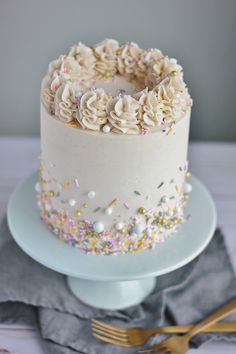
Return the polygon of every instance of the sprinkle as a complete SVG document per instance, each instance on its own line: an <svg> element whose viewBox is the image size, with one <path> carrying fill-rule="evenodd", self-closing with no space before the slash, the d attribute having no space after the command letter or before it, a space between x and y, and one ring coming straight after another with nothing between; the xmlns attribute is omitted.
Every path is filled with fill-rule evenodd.
<svg viewBox="0 0 236 354"><path fill-rule="evenodd" d="M150 129L148 128L142 128L140 133L141 135L145 135L148 134Z"/></svg>
<svg viewBox="0 0 236 354"><path fill-rule="evenodd" d="M168 203L169 199L167 196L163 196L161 199L161 203Z"/></svg>
<svg viewBox="0 0 236 354"><path fill-rule="evenodd" d="M110 132L111 129L109 125L104 125L102 129L105 134L106 132L106 134Z"/></svg>
<svg viewBox="0 0 236 354"><path fill-rule="evenodd" d="M170 198L171 200L176 198L174 197L176 196L171 196Z"/></svg>
<svg viewBox="0 0 236 354"><path fill-rule="evenodd" d="M76 201L74 199L70 199L72 200L69 200L69 205L73 207L74 205L75 207Z"/></svg>
<svg viewBox="0 0 236 354"><path fill-rule="evenodd" d="M102 222L98 221L94 223L93 227L94 231L98 233L102 233L104 230L104 226Z"/></svg>
<svg viewBox="0 0 236 354"><path fill-rule="evenodd" d="M183 171L182 167L180 165L179 170L179 171Z"/></svg>
<svg viewBox="0 0 236 354"><path fill-rule="evenodd" d="M141 194L139 191L135 190L134 192L135 194L140 196Z"/></svg>
<svg viewBox="0 0 236 354"><path fill-rule="evenodd" d="M150 198L150 196L148 194L146 197L146 200L149 200Z"/></svg>
<svg viewBox="0 0 236 354"><path fill-rule="evenodd" d="M141 207L138 209L138 213L141 214L145 214L147 210L145 209L147 208Z"/></svg>
<svg viewBox="0 0 236 354"><path fill-rule="evenodd" d="M63 124L67 127L77 128L77 126L78 126L76 122L72 122L68 123L65 123Z"/></svg>
<svg viewBox="0 0 236 354"><path fill-rule="evenodd" d="M189 164L188 159L185 164L184 170L187 171L188 170L188 166Z"/></svg>
<svg viewBox="0 0 236 354"><path fill-rule="evenodd" d="M95 191L89 191L88 193L88 197L89 199L93 199L95 196L96 195Z"/></svg>
<svg viewBox="0 0 236 354"><path fill-rule="evenodd" d="M80 186L80 185L79 181L76 177L74 181L76 186L78 189Z"/></svg>
<svg viewBox="0 0 236 354"><path fill-rule="evenodd" d="M192 190L192 185L188 183L185 183L183 187L183 192L186 194L191 192Z"/></svg>
<svg viewBox="0 0 236 354"><path fill-rule="evenodd" d="M138 235L140 235L145 229L145 225L143 224L135 224L132 229L132 232Z"/></svg>
<svg viewBox="0 0 236 354"><path fill-rule="evenodd" d="M106 216L107 215L111 215L113 211L111 207L109 207L105 209Z"/></svg>
<svg viewBox="0 0 236 354"><path fill-rule="evenodd" d="M126 227L124 227L119 231L123 234L127 233L127 231L128 231Z"/></svg>
<svg viewBox="0 0 236 354"><path fill-rule="evenodd" d="M176 76L177 75L177 71L173 70L175 71L170 72L169 76Z"/></svg>
<svg viewBox="0 0 236 354"><path fill-rule="evenodd" d="M174 179L172 179L171 178L170 183L174 183Z"/></svg>
<svg viewBox="0 0 236 354"><path fill-rule="evenodd" d="M171 128L168 130L166 135L169 135L173 130L173 128Z"/></svg>
<svg viewBox="0 0 236 354"><path fill-rule="evenodd" d="M108 205L108 207L113 207L111 206L117 205L118 201L117 197L116 199L115 197Z"/></svg>
<svg viewBox="0 0 236 354"><path fill-rule="evenodd" d="M115 224L116 231L117 229L118 231L122 229L124 226L125 225L121 222L119 222Z"/></svg>
<svg viewBox="0 0 236 354"><path fill-rule="evenodd" d="M159 188L157 189L161 188L164 184L163 180L158 186L157 188Z"/></svg>
<svg viewBox="0 0 236 354"><path fill-rule="evenodd" d="M64 188L66 188L66 190L69 186L69 180L65 180L64 183Z"/></svg>
<svg viewBox="0 0 236 354"><path fill-rule="evenodd" d="M94 213L98 212L101 208L102 207L98 207L93 210Z"/></svg>
<svg viewBox="0 0 236 354"><path fill-rule="evenodd" d="M53 190L49 190L46 194L47 197L53 197L55 194Z"/></svg>
<svg viewBox="0 0 236 354"><path fill-rule="evenodd" d="M127 209L129 209L129 205L125 202L124 204L123 202L124 207Z"/></svg>
<svg viewBox="0 0 236 354"><path fill-rule="evenodd" d="M83 203L82 207L85 208L89 207L88 206L88 204L87 203Z"/></svg>
<svg viewBox="0 0 236 354"><path fill-rule="evenodd" d="M81 211L80 210L76 210L74 214L76 214L74 215L78 217L81 216Z"/></svg>

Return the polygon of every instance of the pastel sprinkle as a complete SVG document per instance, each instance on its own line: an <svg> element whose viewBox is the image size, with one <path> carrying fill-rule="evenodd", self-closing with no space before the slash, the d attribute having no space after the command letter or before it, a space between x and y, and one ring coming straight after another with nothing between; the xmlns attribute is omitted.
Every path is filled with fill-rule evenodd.
<svg viewBox="0 0 236 354"><path fill-rule="evenodd" d="M169 135L173 130L173 128L170 128L167 133L166 135Z"/></svg>
<svg viewBox="0 0 236 354"><path fill-rule="evenodd" d="M123 202L124 207L127 209L129 209L129 205L125 202L124 204Z"/></svg>
<svg viewBox="0 0 236 354"><path fill-rule="evenodd" d="M78 189L80 186L80 185L79 181L76 177L74 181L76 186Z"/></svg>
<svg viewBox="0 0 236 354"><path fill-rule="evenodd" d="M161 188L164 184L163 180L158 186L157 188L159 188L157 189Z"/></svg>
<svg viewBox="0 0 236 354"><path fill-rule="evenodd" d="M68 127L76 128L78 126L76 122L71 122L73 123L64 123L65 126Z"/></svg>
<svg viewBox="0 0 236 354"><path fill-rule="evenodd" d="M141 194L139 191L135 190L134 192L135 194L140 196Z"/></svg>
<svg viewBox="0 0 236 354"><path fill-rule="evenodd" d="M102 207L98 207L93 210L94 213L98 212L101 208Z"/></svg>
<svg viewBox="0 0 236 354"><path fill-rule="evenodd" d="M65 180L64 183L64 188L66 188L66 190L69 186L69 180Z"/></svg>
<svg viewBox="0 0 236 354"><path fill-rule="evenodd" d="M117 197L116 199L115 197L108 205L108 207L113 207L111 206L117 205L118 201Z"/></svg>

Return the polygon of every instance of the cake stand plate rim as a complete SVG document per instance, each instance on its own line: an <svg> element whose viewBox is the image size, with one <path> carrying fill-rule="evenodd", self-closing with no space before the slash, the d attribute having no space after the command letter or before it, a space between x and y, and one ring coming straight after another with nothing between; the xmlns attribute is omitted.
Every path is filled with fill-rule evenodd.
<svg viewBox="0 0 236 354"><path fill-rule="evenodd" d="M216 225L216 210L214 202L206 187L196 177L192 176L190 180L193 187L185 213L192 213L192 219L183 224L177 233L173 235L162 244L157 244L155 248L151 250L146 250L133 254L128 253L114 256L107 256L87 255L76 247L72 247L55 237L39 217L39 210L36 204L36 200L34 186L38 179L38 173L35 172L17 186L9 201L7 210L8 224L13 237L16 242L26 254L38 262L47 267L63 274L83 279L102 281L125 281L142 279L148 277L160 276L179 268L188 263L200 254L208 244L213 236Z"/></svg>

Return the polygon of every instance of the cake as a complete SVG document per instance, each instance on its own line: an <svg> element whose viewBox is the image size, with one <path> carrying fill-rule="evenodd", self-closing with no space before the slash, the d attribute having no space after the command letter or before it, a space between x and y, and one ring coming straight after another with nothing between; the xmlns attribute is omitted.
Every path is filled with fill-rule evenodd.
<svg viewBox="0 0 236 354"><path fill-rule="evenodd" d="M187 155L190 115L192 102L183 79L182 68L175 59L170 58L157 49L144 50L134 43L119 44L116 40L107 39L90 47L80 43L72 47L69 51L50 63L48 72L42 82L41 95L41 154L40 177L36 187L38 204L42 219L54 234L67 243L89 254L96 255L112 255L129 252L136 252L153 247L175 233L186 218L184 212L191 186L186 179L189 175L187 163Z"/></svg>

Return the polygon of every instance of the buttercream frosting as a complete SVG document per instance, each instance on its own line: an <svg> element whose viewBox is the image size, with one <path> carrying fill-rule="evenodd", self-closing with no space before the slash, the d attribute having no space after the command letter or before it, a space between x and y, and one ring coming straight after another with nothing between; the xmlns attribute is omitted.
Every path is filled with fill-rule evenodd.
<svg viewBox="0 0 236 354"><path fill-rule="evenodd" d="M131 42L120 46L116 40L106 39L101 42L89 47L80 42L72 47L68 53L61 55L49 65L48 75L44 79L42 83L41 98L46 110L64 123L74 122L73 127L103 132L108 130L102 128L109 123L110 132L118 134L142 134L144 130L148 132L161 129L164 131L183 117L192 104L188 91L183 79L183 70L176 60L165 55L158 49L153 49L144 50L135 43ZM131 95L122 90L115 96L106 92L103 88L95 87L94 83L103 80L105 84L108 78L118 78L115 82L119 81L119 77L126 80L134 86L135 90Z"/></svg>
<svg viewBox="0 0 236 354"><path fill-rule="evenodd" d="M82 127L92 130L100 130L100 127L106 123L108 114L107 113L107 107L108 97L103 89L94 89L96 90L91 90L87 92L81 97L80 102L78 113L78 120Z"/></svg>

